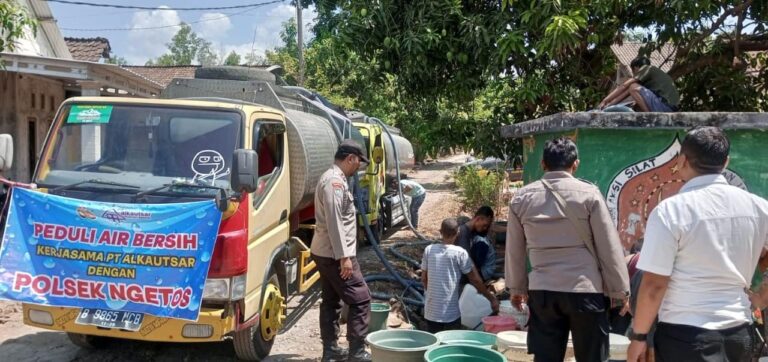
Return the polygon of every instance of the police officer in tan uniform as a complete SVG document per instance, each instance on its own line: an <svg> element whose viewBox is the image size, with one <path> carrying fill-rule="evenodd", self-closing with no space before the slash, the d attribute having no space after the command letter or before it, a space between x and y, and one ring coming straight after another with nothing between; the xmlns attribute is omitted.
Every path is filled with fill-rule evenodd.
<svg viewBox="0 0 768 362"><path fill-rule="evenodd" d="M544 145L542 165L545 171L543 178L520 189L510 203L507 230L505 277L513 305L519 309L527 296L530 312L528 342L528 352L534 354L534 361L564 361L570 330L576 361L607 361L609 357L609 329L608 310L611 306L611 299L617 300L614 305L624 306L621 315L626 314L629 289L628 273L619 237L601 193L595 185L578 179L572 175L579 166L578 153L575 143L567 138L555 138ZM532 271L526 272L526 254L530 260Z"/></svg>
<svg viewBox="0 0 768 362"><path fill-rule="evenodd" d="M367 334L370 315L370 292L361 272L356 257L356 210L347 177L352 176L360 167L362 163L369 163L361 146L352 140L345 140L339 146L335 155L334 165L323 174L317 186L315 196L315 208L316 228L311 246L311 253L319 271L322 288L322 300L320 308L320 324L323 353L322 361L371 361L370 355L365 349L365 338ZM350 346L349 351L338 346L339 322L342 306L342 301L350 307L347 319L347 338Z"/></svg>

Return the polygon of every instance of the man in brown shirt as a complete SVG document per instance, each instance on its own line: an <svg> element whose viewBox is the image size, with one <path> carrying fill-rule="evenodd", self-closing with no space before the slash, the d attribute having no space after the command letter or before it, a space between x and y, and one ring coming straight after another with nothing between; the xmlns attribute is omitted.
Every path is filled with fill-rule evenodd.
<svg viewBox="0 0 768 362"><path fill-rule="evenodd" d="M565 355L569 331L572 335L576 361L607 361L609 348L608 333L608 311L611 302L607 297L617 299L627 308L629 288L628 274L619 237L601 193L595 185L572 177L579 165L578 153L575 143L568 138L557 138L546 143L544 147L542 165L545 171L543 178L520 189L510 203L506 249L505 279L510 290L512 303L519 309L523 301L527 298L531 313L528 337L529 353L534 354L535 361L562 361ZM526 254L529 258L532 269L530 274L526 273Z"/></svg>

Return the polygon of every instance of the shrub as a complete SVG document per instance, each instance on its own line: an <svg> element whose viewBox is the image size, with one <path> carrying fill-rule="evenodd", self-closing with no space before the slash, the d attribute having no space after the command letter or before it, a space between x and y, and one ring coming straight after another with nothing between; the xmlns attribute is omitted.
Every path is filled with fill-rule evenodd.
<svg viewBox="0 0 768 362"><path fill-rule="evenodd" d="M494 210L498 211L500 204L500 197L504 182L504 172L488 171L471 166L461 169L454 173L454 178L459 189L460 194L459 196L462 209L468 212L473 212L481 206L486 205L491 206Z"/></svg>

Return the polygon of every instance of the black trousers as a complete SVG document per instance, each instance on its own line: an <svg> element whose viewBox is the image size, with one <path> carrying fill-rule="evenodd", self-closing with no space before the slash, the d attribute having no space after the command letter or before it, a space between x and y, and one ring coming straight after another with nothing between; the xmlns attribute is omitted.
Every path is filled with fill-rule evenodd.
<svg viewBox="0 0 768 362"><path fill-rule="evenodd" d="M722 330L709 330L693 326L664 323L659 322L657 326L655 337L656 361L663 362L714 361L720 362L725 361L733 362L750 361L755 341L753 327L749 324Z"/></svg>
<svg viewBox="0 0 768 362"><path fill-rule="evenodd" d="M428 332L432 333L436 333L449 330L454 330L461 329L461 320L460 318L452 322L443 323L434 321L426 320L427 328Z"/></svg>
<svg viewBox="0 0 768 362"><path fill-rule="evenodd" d="M565 357L569 333L571 333L575 357L578 362L608 361L609 355L609 334L608 311L609 304L605 295L594 293L572 293L548 291L529 291L529 298L528 303L531 313L528 334L528 353L534 355L534 361L541 362L562 362Z"/></svg>
<svg viewBox="0 0 768 362"><path fill-rule="evenodd" d="M361 272L356 258L352 257L353 273L349 279L343 280L340 275L340 262L334 259L312 255L319 272L322 289L322 301L320 305L320 327L321 339L325 345L337 340L340 330L339 323L342 307L341 300L350 307L347 317L347 341L362 340L367 336L370 319L370 303L371 299L370 292Z"/></svg>

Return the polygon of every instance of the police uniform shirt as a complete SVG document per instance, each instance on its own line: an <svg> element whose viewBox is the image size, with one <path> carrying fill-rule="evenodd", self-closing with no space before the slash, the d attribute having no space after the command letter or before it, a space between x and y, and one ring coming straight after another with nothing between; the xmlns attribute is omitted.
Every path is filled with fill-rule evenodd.
<svg viewBox="0 0 768 362"><path fill-rule="evenodd" d="M352 257L356 255L356 211L346 177L338 165L334 165L322 175L315 191L315 209L316 227L311 246L312 254L323 257L332 258L337 260L346 257Z"/></svg>
<svg viewBox="0 0 768 362"><path fill-rule="evenodd" d="M582 226L583 230L589 230L602 271L572 223L560 208L553 197L539 180L519 189L510 204L507 231L505 275L507 286L513 294L525 294L530 290L581 293L602 293L613 298L623 298L629 291L628 273L620 240L602 195L596 186L575 178L566 171L547 172L543 176L564 199ZM526 270L526 255L528 255L533 269L529 274Z"/></svg>

